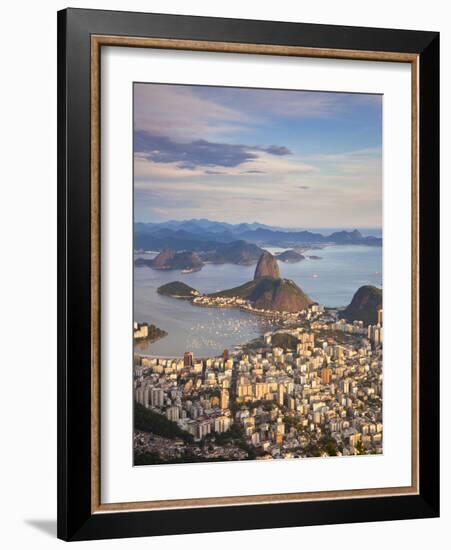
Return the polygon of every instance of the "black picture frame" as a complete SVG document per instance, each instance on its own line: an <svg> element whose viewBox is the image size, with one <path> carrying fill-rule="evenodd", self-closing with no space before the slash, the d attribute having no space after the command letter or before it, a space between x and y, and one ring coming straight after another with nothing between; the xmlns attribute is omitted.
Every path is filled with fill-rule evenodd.
<svg viewBox="0 0 451 550"><path fill-rule="evenodd" d="M439 511L439 33L431 32L199 17L77 9L68 9L58 12L58 537L65 540L80 540L221 531L437 517ZM418 55L419 63L419 282L419 494L398 496L176 509L93 513L91 505L91 378L91 186L91 100L91 35L106 35L290 46L344 50L409 53Z"/></svg>

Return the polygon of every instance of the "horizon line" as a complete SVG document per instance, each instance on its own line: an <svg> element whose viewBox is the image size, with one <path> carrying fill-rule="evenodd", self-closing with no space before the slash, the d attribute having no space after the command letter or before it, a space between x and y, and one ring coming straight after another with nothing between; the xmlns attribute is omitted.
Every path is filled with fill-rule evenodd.
<svg viewBox="0 0 451 550"><path fill-rule="evenodd" d="M204 221L230 225L251 225L256 224L271 227L277 227L300 230L319 229L331 229L344 228L363 229L377 229L382 230L384 226L374 225L342 225L338 224L334 225L322 225L296 226L264 223L264 222L253 221L249 222L228 222L221 220L214 220L207 218L187 218L179 219L172 218L161 221L139 220L133 220L134 224L142 223L143 224L160 224L172 222Z"/></svg>

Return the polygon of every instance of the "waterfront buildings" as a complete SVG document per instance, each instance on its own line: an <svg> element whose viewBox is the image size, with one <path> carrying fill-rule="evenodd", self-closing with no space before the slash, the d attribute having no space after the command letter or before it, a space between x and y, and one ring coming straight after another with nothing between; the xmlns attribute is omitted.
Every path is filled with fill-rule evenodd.
<svg viewBox="0 0 451 550"><path fill-rule="evenodd" d="M139 323L135 322L134 325L134 338L135 340L144 339L148 338L149 334L149 327L147 324L143 323Z"/></svg>

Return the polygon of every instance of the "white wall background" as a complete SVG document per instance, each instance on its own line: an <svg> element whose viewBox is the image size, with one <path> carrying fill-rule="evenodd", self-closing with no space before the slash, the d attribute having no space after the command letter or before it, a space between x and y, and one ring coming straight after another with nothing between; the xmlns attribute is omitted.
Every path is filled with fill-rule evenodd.
<svg viewBox="0 0 451 550"><path fill-rule="evenodd" d="M56 537L56 11L67 6L63 1L48 0L44 3L25 1L2 6L0 112L0 194L1 269L0 274L0 446L0 540L3 547L11 549L32 547L37 550L64 544ZM324 0L314 3L258 0L218 2L201 0L107 1L71 0L71 7L82 7L337 24L433 30L441 32L442 156L442 281L450 280L450 172L451 22L446 3L441 0L398 2L380 0L376 3L366 3L359 0ZM253 546L264 549L283 546L356 545L369 549L402 545L413 550L433 546L449 538L449 524L451 520L450 445L450 402L447 389L451 383L450 368L444 363L442 373L442 519L427 520L211 534L83 543L83 547L143 548L151 542L154 548L222 548ZM447 311L451 305L449 283L442 288L442 359L451 328Z"/></svg>

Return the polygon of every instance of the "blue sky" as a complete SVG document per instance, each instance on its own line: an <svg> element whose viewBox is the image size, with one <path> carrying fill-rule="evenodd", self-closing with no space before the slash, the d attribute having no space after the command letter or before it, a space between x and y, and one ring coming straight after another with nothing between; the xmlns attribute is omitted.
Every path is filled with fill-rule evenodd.
<svg viewBox="0 0 451 550"><path fill-rule="evenodd" d="M171 85L140 83L134 85L134 161L135 221L164 221L170 219L206 218L233 223L258 221L265 224L292 227L380 227L382 223L382 96L375 95L301 91Z"/></svg>

